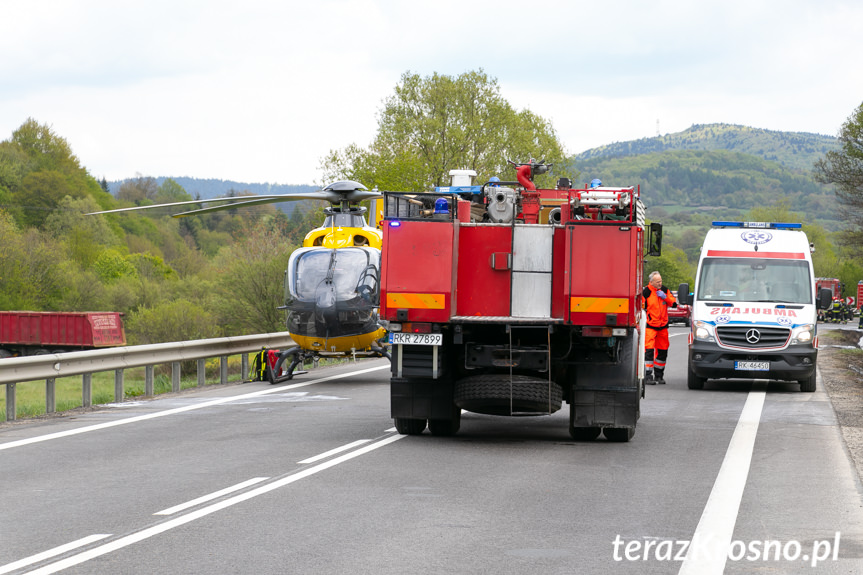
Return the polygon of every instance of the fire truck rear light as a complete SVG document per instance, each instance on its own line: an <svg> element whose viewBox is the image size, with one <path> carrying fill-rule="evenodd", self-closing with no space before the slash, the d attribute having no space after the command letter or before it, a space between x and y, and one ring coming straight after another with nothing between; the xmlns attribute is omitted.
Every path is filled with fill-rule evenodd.
<svg viewBox="0 0 863 575"><path fill-rule="evenodd" d="M613 334L613 329L609 327L593 327L585 326L582 330L582 335L586 337L611 337Z"/></svg>
<svg viewBox="0 0 863 575"><path fill-rule="evenodd" d="M622 328L613 328L612 331L612 335L618 337L625 337L627 334L626 329Z"/></svg>
<svg viewBox="0 0 863 575"><path fill-rule="evenodd" d="M406 331L413 333L431 333L431 323L419 323L416 322L409 324L409 328Z"/></svg>
<svg viewBox="0 0 863 575"><path fill-rule="evenodd" d="M389 226L392 227L398 227L401 225L400 221L396 220L393 220L389 222Z"/></svg>
<svg viewBox="0 0 863 575"><path fill-rule="evenodd" d="M388 326L388 330L394 332L401 332L402 330L402 324L393 322L390 322Z"/></svg>

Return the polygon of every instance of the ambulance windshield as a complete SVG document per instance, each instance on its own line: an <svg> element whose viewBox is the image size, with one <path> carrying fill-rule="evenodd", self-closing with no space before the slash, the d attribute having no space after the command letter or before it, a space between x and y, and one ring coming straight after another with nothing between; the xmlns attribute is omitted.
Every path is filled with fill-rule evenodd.
<svg viewBox="0 0 863 575"><path fill-rule="evenodd" d="M710 258L704 259L698 280L697 297L700 301L762 302L800 304L812 304L812 282L807 261L743 258Z"/></svg>

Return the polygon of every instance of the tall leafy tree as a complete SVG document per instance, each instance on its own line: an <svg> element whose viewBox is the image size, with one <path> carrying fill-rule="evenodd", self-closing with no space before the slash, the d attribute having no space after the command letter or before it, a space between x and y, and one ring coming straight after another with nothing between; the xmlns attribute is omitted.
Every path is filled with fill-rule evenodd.
<svg viewBox="0 0 863 575"><path fill-rule="evenodd" d="M496 79L489 77L481 69L454 76L436 74L426 77L407 72L403 75L392 96L387 99L378 117L378 132L372 144L366 150L354 144L342 150L333 151L321 162L327 181L345 178L359 181L370 187L420 192L449 182L448 172L453 169L472 169L478 172L478 181L486 181L492 176L507 174L507 160L525 162L531 159L562 165L566 154L550 122L528 110L516 111L502 96Z"/></svg>
<svg viewBox="0 0 863 575"><path fill-rule="evenodd" d="M841 145L840 151L830 151L814 165L817 179L823 183L835 184L837 200L847 208L843 213L851 228L844 234L846 242L856 247L863 246L863 193L863 103L849 116L837 135Z"/></svg>

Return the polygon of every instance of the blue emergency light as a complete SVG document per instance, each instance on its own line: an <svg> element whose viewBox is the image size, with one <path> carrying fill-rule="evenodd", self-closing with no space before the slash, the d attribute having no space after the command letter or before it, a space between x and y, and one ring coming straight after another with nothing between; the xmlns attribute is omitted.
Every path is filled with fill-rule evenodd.
<svg viewBox="0 0 863 575"><path fill-rule="evenodd" d="M768 228L775 229L801 229L803 224L797 223L765 222L746 222L724 221L713 221L712 223L713 227L747 228L757 228L764 229Z"/></svg>
<svg viewBox="0 0 863 575"><path fill-rule="evenodd" d="M442 187L434 187L435 193L448 194L475 194L473 195L481 194L482 190L482 186L444 186Z"/></svg>

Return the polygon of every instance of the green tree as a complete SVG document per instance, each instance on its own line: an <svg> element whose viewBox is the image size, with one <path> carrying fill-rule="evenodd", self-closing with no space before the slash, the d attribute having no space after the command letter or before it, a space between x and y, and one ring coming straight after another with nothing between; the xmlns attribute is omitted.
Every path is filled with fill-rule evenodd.
<svg viewBox="0 0 863 575"><path fill-rule="evenodd" d="M850 227L844 235L844 239L848 244L858 247L863 246L863 194L863 104L860 104L842 126L838 136L841 146L840 150L827 152L824 157L818 160L815 165L816 178L822 183L835 184L837 200L846 207L843 214Z"/></svg>
<svg viewBox="0 0 863 575"><path fill-rule="evenodd" d="M646 258L644 273L646 286L648 274L654 271L659 271L662 277L663 284L673 290L676 290L679 284L684 282L689 284L691 290L694 286L694 278L695 270L694 266L689 263L685 251L670 245L663 245L661 256L650 257Z"/></svg>
<svg viewBox="0 0 863 575"><path fill-rule="evenodd" d="M84 215L91 212L96 211L100 208L92 197L76 198L67 196L59 202L58 209L51 213L46 219L44 226L45 231L57 240L65 242L68 247L70 256L85 269L91 267L99 255L106 247L120 247L121 239L114 232L108 222L104 217Z"/></svg>
<svg viewBox="0 0 863 575"><path fill-rule="evenodd" d="M117 193L117 199L136 205L148 205L156 202L156 198L159 192L159 187L155 179L151 177L145 177L138 173L136 178L125 181L122 183ZM154 215L158 212L153 212Z"/></svg>
<svg viewBox="0 0 863 575"><path fill-rule="evenodd" d="M152 307L146 307L131 313L126 323L127 331L130 345L138 345L177 341L181 341L216 337L220 335L217 319L213 313L202 306L186 300L173 300L159 303Z"/></svg>
<svg viewBox="0 0 863 575"><path fill-rule="evenodd" d="M409 72L404 73L392 96L386 100L378 118L378 133L367 150L353 145L339 151L333 151L321 162L326 180L351 179L359 181L370 187L421 192L436 186L449 184L449 171L453 169L472 169L477 171L479 182L507 173L507 159L523 163L532 158L563 166L565 152L550 122L527 110L515 111L502 96L496 79L488 77L481 69L454 76L435 74L424 78ZM543 176L548 182L538 181L549 186L550 176Z"/></svg>
<svg viewBox="0 0 863 575"><path fill-rule="evenodd" d="M284 304L284 275L290 255L296 246L288 241L281 231L268 229L263 225L258 225L220 252L214 263L219 279L218 313L222 324L230 335L285 331L285 311L276 309Z"/></svg>

